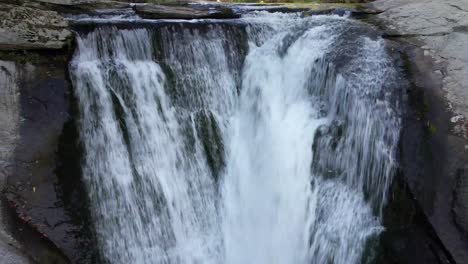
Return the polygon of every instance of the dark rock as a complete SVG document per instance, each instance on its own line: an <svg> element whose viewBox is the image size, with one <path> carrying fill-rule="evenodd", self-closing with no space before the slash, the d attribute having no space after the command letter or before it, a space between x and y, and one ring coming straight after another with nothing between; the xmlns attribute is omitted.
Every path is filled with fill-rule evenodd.
<svg viewBox="0 0 468 264"><path fill-rule="evenodd" d="M384 211L383 222L385 229L379 239L380 246L378 250L376 259L371 263L388 264L411 264L415 263L438 264L444 264L455 263L449 252L445 248L413 196L402 174L399 174L394 181L390 191L392 195Z"/></svg>
<svg viewBox="0 0 468 264"><path fill-rule="evenodd" d="M86 211L82 208L88 204L80 184L81 176L80 171L71 172L80 161L79 152L65 145L72 144L64 135L71 132L65 126L72 118L70 111L72 96L71 87L68 77L68 51L38 51L34 52L1 52L0 58L14 61L17 69L17 79L16 83L20 95L18 99L20 120L17 132L14 153L4 192L10 211L19 221L12 221L26 226L13 234L21 243L26 253L38 263L89 263L88 257L92 255L93 240L87 229L89 225L86 221ZM76 202L71 203L70 195L82 201L79 207ZM65 165L70 166L70 170L62 169Z"/></svg>
<svg viewBox="0 0 468 264"><path fill-rule="evenodd" d="M466 34L457 32L463 25L466 2L453 0L441 1L417 0L406 1L394 0L377 0L367 7L367 12L374 12L377 16L369 17L369 21L381 28L387 37L395 41L405 48L407 59L406 73L413 84L407 92L409 104L408 113L405 117L401 148L402 154L401 167L406 181L429 224L456 263L468 263L468 234L463 231L467 222L465 181L460 174L468 164L468 142L466 118L466 89L462 88L466 82L466 65Z"/></svg>
<svg viewBox="0 0 468 264"><path fill-rule="evenodd" d="M119 1L105 0L30 0L25 3L25 5L32 7L48 10L52 10L56 11L60 13L91 14L99 13L104 10L116 10L126 8L131 8L130 3L126 2Z"/></svg>
<svg viewBox="0 0 468 264"><path fill-rule="evenodd" d="M413 84L408 91L409 104L411 113L406 120L402 136L402 169L411 190L436 233L457 263L468 263L468 244L467 240L457 227L453 218L454 190L456 183L457 171L468 164L465 147L468 143L465 139L454 135L451 130L453 126L450 121L451 113L447 108L440 78L435 72L430 58L426 57L421 49L410 46L407 51L409 67L408 72ZM462 215L458 214L459 220Z"/></svg>
<svg viewBox="0 0 468 264"><path fill-rule="evenodd" d="M302 7L298 7L283 5L271 6L273 5L250 5L250 11L248 8L245 12L251 12L252 10L259 11L264 11L272 13L290 13L305 12L310 11L309 8Z"/></svg>
<svg viewBox="0 0 468 264"><path fill-rule="evenodd" d="M12 201L5 199L7 206L6 210L4 212L5 215L3 223L9 228L15 240L22 244L20 248L24 251L23 253L29 260L20 261L9 259L6 261L13 261L8 263L21 264L19 263L29 264L31 260L39 264L47 264L51 263L56 264L66 264L70 262L69 260L55 244L48 238L47 234L40 232L36 224L32 222L31 218L25 215L21 214L19 205Z"/></svg>
<svg viewBox="0 0 468 264"><path fill-rule="evenodd" d="M303 13L306 15L336 15L343 16L350 12L350 10L342 8L332 8L328 9L314 10L309 10Z"/></svg>
<svg viewBox="0 0 468 264"><path fill-rule="evenodd" d="M220 129L213 114L208 110L202 110L196 114L194 119L196 125L197 135L202 144L208 164L216 181L218 180L223 169L225 165L224 154L224 146L222 137Z"/></svg>
<svg viewBox="0 0 468 264"><path fill-rule="evenodd" d="M468 235L468 168L460 168L457 174L457 178L454 193L454 204L453 209L455 217L455 222L464 233Z"/></svg>
<svg viewBox="0 0 468 264"><path fill-rule="evenodd" d="M234 13L232 9L225 7L221 7L188 6L161 5L159 4L145 4L141 5L136 5L135 10L137 14L144 18L151 19L226 19L239 18L241 15Z"/></svg>
<svg viewBox="0 0 468 264"><path fill-rule="evenodd" d="M462 139L453 135L450 130L450 112L447 110L441 87L442 83L439 76L432 71L434 66L428 57L424 56L423 51L416 46L407 44L406 40L401 39L397 42L390 41L395 49L400 49L401 53L404 58L402 69L410 83L406 89L406 96L407 100L403 120L403 128L400 140L400 165L402 177L412 198L414 205L419 208L419 221L410 223L419 231L415 232L405 231L408 235L405 239L408 245L414 244L409 252L413 251L412 255L421 256L425 255L424 249L417 250L414 245L421 243L430 244L431 251L445 252L446 258L451 259L448 263L467 263L467 242L455 224L452 207L454 196L453 192L456 180L456 171L467 163L468 156L464 155L466 142ZM403 214L405 209L394 209L394 214ZM428 236L441 243L426 242ZM447 263L443 261L422 261L422 263ZM394 253L403 255L408 253L400 253L397 249ZM400 261L395 263L413 263Z"/></svg>

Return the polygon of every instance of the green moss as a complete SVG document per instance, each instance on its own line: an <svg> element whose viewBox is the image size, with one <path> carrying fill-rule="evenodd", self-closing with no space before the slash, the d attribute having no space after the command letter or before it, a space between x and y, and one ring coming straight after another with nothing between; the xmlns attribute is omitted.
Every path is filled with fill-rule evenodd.
<svg viewBox="0 0 468 264"><path fill-rule="evenodd" d="M204 149L208 164L211 169L215 179L218 179L222 169L225 165L224 156L224 146L222 137L220 129L213 114L209 111L200 111L195 118L196 126L197 133L200 140Z"/></svg>
<svg viewBox="0 0 468 264"><path fill-rule="evenodd" d="M70 55L73 51L63 50L23 50L5 51L0 50L0 60L11 61L20 64L28 64L26 63L35 64L48 64L52 62L61 62L59 63L67 62Z"/></svg>
<svg viewBox="0 0 468 264"><path fill-rule="evenodd" d="M434 135L437 131L437 130L436 126L429 121L427 123L427 130L429 134L430 135Z"/></svg>
<svg viewBox="0 0 468 264"><path fill-rule="evenodd" d="M4 60L11 61L21 64L32 63L37 63L41 61L41 56L38 54L33 52L25 51L0 51L0 59Z"/></svg>

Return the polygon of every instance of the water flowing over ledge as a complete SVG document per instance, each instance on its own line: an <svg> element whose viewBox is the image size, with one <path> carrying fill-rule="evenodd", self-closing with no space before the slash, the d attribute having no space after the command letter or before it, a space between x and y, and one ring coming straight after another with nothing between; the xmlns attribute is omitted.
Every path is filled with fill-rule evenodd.
<svg viewBox="0 0 468 264"><path fill-rule="evenodd" d="M273 14L258 12L244 17L235 23L168 23L156 26L127 29L104 25L81 33L78 38L78 49L71 64L71 74L81 113L81 139L85 148L84 175L90 197L102 257L110 263L280 263L360 263L366 248L373 247L368 241L382 230L380 219L388 188L397 165L395 159L400 126L399 107L401 92L397 86L398 73L387 54L383 43L369 27L344 17L332 16L301 17L297 14Z"/></svg>

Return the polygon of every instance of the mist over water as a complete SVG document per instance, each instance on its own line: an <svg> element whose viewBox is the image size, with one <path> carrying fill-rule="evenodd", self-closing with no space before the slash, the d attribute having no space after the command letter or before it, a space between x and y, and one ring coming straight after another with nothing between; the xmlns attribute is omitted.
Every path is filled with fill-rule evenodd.
<svg viewBox="0 0 468 264"><path fill-rule="evenodd" d="M297 14L273 14L257 12L245 16L235 23L170 23L157 26L126 29L105 25L79 34L77 51L71 64L71 74L80 110L80 132L85 151L83 171L90 198L98 241L103 260L112 263L182 263L224 264L359 263L370 238L378 235L383 229L380 223L381 212L396 164L395 155L400 127L397 81L398 75L382 41L366 26L344 17L332 16L301 17Z"/></svg>

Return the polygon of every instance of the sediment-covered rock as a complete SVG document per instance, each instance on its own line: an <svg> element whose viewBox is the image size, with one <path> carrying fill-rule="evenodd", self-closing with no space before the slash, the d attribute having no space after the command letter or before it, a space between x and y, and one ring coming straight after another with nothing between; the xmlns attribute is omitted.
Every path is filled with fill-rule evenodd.
<svg viewBox="0 0 468 264"><path fill-rule="evenodd" d="M72 35L68 27L67 21L55 11L41 10L33 8L8 4L0 4L0 50L7 50L36 49L60 49L64 47Z"/></svg>

